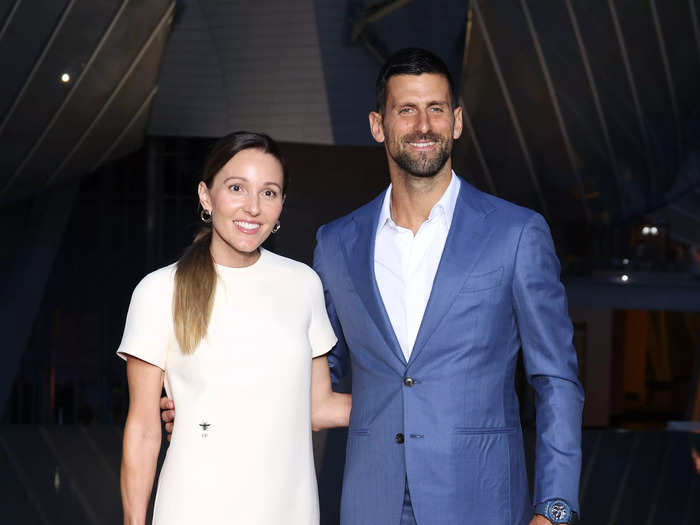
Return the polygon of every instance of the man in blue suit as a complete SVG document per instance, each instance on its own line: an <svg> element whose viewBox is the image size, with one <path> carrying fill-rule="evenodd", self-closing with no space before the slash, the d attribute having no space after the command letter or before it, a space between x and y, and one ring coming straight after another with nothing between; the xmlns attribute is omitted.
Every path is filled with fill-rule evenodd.
<svg viewBox="0 0 700 525"><path fill-rule="evenodd" d="M367 205L319 229L313 264L324 284L328 313L339 340L328 360L336 383L352 366L352 405L341 508L341 525L428 525L568 523L578 508L582 395L564 289L559 280L559 266L548 227L541 215L479 191L452 172L450 153L462 130L462 109L458 106L448 68L438 57L422 49L401 49L384 64L377 81L377 108L369 115L371 135L385 146L391 181L389 188ZM518 402L513 382L517 358L521 348L526 375L536 394L537 435L533 502L529 498Z"/></svg>

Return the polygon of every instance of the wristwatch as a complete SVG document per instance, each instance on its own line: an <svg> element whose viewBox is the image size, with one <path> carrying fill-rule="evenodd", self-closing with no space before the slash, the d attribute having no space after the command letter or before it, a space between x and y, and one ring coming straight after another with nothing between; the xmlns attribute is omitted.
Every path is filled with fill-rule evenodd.
<svg viewBox="0 0 700 525"><path fill-rule="evenodd" d="M556 498L541 502L536 504L534 510L535 514L542 515L554 524L571 524L575 523L576 513L572 511L570 505L563 499Z"/></svg>

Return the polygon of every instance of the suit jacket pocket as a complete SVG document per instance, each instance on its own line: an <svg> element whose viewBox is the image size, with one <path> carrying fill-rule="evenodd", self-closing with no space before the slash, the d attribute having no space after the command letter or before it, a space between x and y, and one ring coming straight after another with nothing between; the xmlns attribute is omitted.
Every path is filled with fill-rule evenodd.
<svg viewBox="0 0 700 525"><path fill-rule="evenodd" d="M511 525L511 486L510 474L511 470L510 447L516 427L486 427L482 428L455 428L452 437L452 457L451 462L454 469L456 498L462 514L470 516L470 523L490 523L496 525Z"/></svg>
<svg viewBox="0 0 700 525"><path fill-rule="evenodd" d="M486 290L497 287L502 283L504 268L500 267L495 270L484 273L472 274L468 277L460 291L460 293L472 293Z"/></svg>
<svg viewBox="0 0 700 525"><path fill-rule="evenodd" d="M468 435L495 434L512 433L516 431L517 427L458 427L454 429L454 434Z"/></svg>

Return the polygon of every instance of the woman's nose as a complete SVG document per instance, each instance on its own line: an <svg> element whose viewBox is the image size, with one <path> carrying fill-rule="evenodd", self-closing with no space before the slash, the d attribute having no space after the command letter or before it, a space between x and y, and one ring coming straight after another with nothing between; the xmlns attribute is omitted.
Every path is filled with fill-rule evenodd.
<svg viewBox="0 0 700 525"><path fill-rule="evenodd" d="M252 215L257 215L260 211L259 203L259 199L257 195L250 195L246 200L245 207L245 211Z"/></svg>

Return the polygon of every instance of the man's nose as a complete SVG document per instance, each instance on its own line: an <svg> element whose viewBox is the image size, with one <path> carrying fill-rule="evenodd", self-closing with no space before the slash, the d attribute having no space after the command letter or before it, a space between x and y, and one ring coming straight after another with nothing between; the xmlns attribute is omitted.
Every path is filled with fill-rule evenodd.
<svg viewBox="0 0 700 525"><path fill-rule="evenodd" d="M423 133L427 133L430 129L430 123L428 115L426 111L420 111L418 114L418 118L417 125L419 130Z"/></svg>

